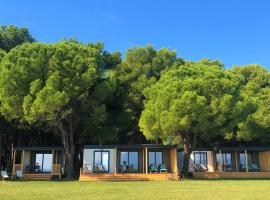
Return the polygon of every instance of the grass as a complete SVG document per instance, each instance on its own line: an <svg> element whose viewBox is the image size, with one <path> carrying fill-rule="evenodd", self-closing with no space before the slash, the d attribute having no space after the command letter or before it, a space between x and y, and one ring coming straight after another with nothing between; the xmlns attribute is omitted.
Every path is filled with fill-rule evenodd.
<svg viewBox="0 0 270 200"><path fill-rule="evenodd" d="M187 180L183 181L159 181L137 182L89 182L67 181L58 182L42 181L8 182L10 181L0 182L0 200L66 200L70 199L75 200L138 200L142 199L145 200L172 200L181 199L196 200L200 199L209 200L228 200L243 200L247 199L258 200L262 200L270 199L270 180L216 180L212 181L202 180Z"/></svg>

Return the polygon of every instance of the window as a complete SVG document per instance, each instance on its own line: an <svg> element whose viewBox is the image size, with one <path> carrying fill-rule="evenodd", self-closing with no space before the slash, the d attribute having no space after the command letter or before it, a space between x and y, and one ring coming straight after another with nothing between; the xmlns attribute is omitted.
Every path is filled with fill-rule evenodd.
<svg viewBox="0 0 270 200"><path fill-rule="evenodd" d="M232 171L232 157L231 153L221 153L223 154L217 153L216 156L216 162L217 170L220 171L224 171L222 170L228 171Z"/></svg>
<svg viewBox="0 0 270 200"><path fill-rule="evenodd" d="M160 166L158 165L163 164L163 161L162 152L155 151L157 152L149 152L149 165L153 164L157 166Z"/></svg>
<svg viewBox="0 0 270 200"><path fill-rule="evenodd" d="M94 166L101 165L103 166L105 172L109 172L109 151L95 151L94 154Z"/></svg>
<svg viewBox="0 0 270 200"><path fill-rule="evenodd" d="M125 166L129 166L129 167L131 171L136 172L138 172L139 168L139 156L138 152L134 151L129 151L131 152L120 152L120 165ZM131 169L132 167L132 170Z"/></svg>
<svg viewBox="0 0 270 200"><path fill-rule="evenodd" d="M194 155L194 164L200 164L205 166L206 168L207 166L207 153L205 152L195 152Z"/></svg>
<svg viewBox="0 0 270 200"><path fill-rule="evenodd" d="M242 171L246 171L246 154L244 153L240 153L239 157L240 159L239 158L240 170Z"/></svg>
<svg viewBox="0 0 270 200"><path fill-rule="evenodd" d="M36 164L35 162L36 167L35 168L35 172L47 172L47 173L51 172L52 168L52 154L41 153L37 153L35 159Z"/></svg>

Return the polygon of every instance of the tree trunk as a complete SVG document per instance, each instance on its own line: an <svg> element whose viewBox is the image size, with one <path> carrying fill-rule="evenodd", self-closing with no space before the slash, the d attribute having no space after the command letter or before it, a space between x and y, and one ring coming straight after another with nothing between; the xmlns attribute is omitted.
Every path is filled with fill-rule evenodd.
<svg viewBox="0 0 270 200"><path fill-rule="evenodd" d="M183 173L184 177L188 177L189 162L191 153L192 153L192 148L191 150L190 145L186 144L184 144L184 154L183 169Z"/></svg>
<svg viewBox="0 0 270 200"><path fill-rule="evenodd" d="M60 133L64 150L65 168L65 170L66 178L70 179L74 178L74 158L75 154L74 135L73 122L70 118L67 125L65 125L62 123L57 123L57 131L60 131Z"/></svg>
<svg viewBox="0 0 270 200"><path fill-rule="evenodd" d="M3 158L2 160L3 156L3 137L0 132L0 170L3 170Z"/></svg>
<svg viewBox="0 0 270 200"><path fill-rule="evenodd" d="M65 162L66 174L66 178L72 179L73 177L74 179L74 153L75 155L74 150L74 144L69 144L67 148L64 147L65 155L66 164ZM67 150L68 149L70 150Z"/></svg>
<svg viewBox="0 0 270 200"><path fill-rule="evenodd" d="M184 177L188 177L188 172L189 166L190 156L192 152L194 147L196 146L197 138L197 134L187 133L181 136L184 143L184 156L183 169L183 173Z"/></svg>

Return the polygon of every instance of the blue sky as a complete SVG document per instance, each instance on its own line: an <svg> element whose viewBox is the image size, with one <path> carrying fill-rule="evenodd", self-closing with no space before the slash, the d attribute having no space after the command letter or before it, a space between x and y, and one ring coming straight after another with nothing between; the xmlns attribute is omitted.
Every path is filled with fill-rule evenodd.
<svg viewBox="0 0 270 200"><path fill-rule="evenodd" d="M137 45L153 44L156 48L165 47L177 50L179 56L189 60L198 60L205 57L212 59L219 59L228 67L235 65L242 65L252 63L258 63L270 69L270 1L266 0L152 0L64 0L48 0L44 1L38 0L0 0L0 23L9 25L11 24L28 27L31 32L37 40L48 43L60 41L63 38L70 38L76 36L77 39L84 42L93 41L103 41L107 50L111 51L116 50L123 52L128 48Z"/></svg>

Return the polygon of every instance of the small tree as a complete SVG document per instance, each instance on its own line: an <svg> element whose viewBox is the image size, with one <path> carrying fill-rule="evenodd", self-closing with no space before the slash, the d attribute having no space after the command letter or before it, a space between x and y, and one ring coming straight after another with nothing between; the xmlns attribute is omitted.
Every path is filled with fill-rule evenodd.
<svg viewBox="0 0 270 200"><path fill-rule="evenodd" d="M76 127L80 120L81 103L87 99L91 90L97 79L98 75L98 67L102 60L101 51L98 45L84 45L72 42L63 41L63 42L51 45L41 44L27 44L17 47L8 53L1 62L0 75L0 90L1 112L8 120L17 120L22 123L26 122L32 125L44 126L60 136L64 147L66 163L66 174L68 178L72 178L74 169L74 136Z"/></svg>
<svg viewBox="0 0 270 200"><path fill-rule="evenodd" d="M233 118L234 106L236 101L234 94L237 90L237 82L235 78L231 77L226 73L221 64L217 61L202 60L201 62L195 63L187 63L168 70L162 74L160 79L157 83L150 87L145 89L144 93L146 97L143 111L141 115L139 125L145 136L149 139L161 138L166 143L175 143L184 147L184 156L183 171L186 176L188 172L188 166L191 153L197 143L199 137L202 140L207 141L219 134L224 134L228 131L224 129L219 129L229 118Z"/></svg>

